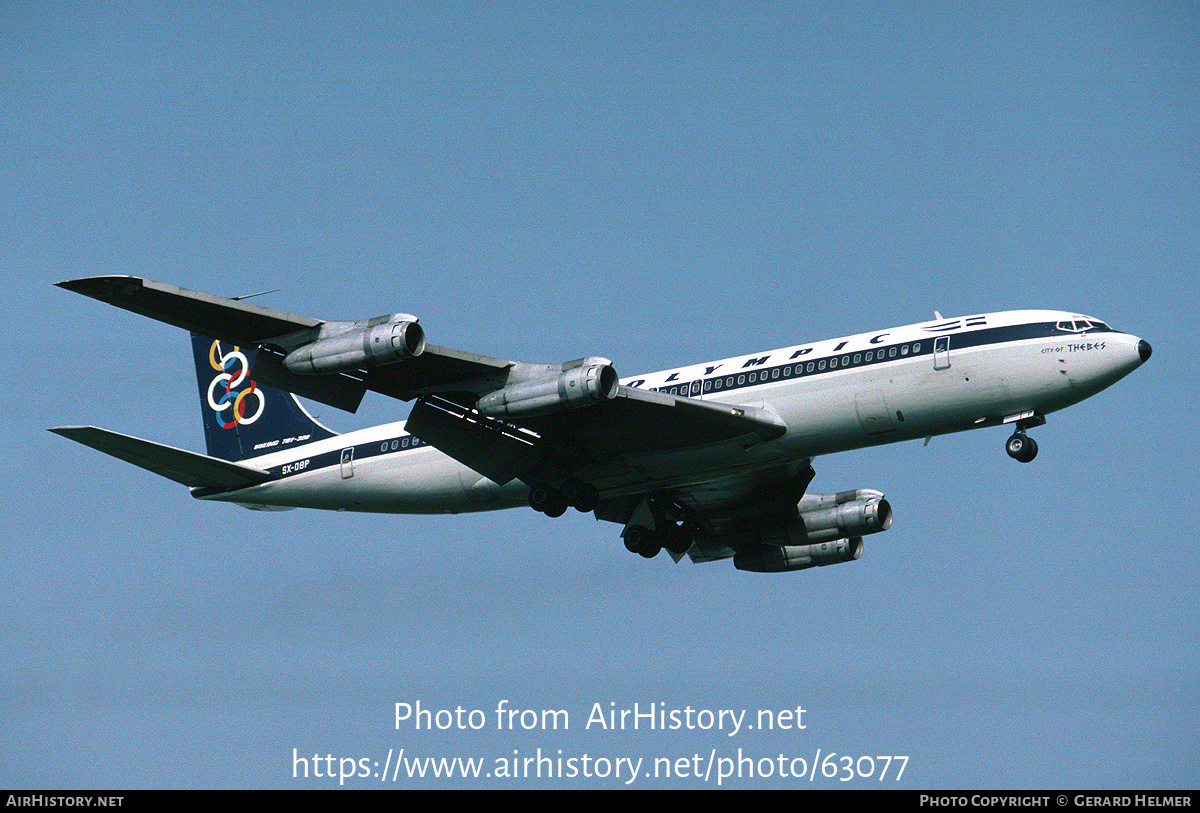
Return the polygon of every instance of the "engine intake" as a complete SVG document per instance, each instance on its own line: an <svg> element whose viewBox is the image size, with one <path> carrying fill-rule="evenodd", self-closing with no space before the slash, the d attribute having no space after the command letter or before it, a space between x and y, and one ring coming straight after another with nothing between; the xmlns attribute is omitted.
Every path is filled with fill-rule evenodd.
<svg viewBox="0 0 1200 813"><path fill-rule="evenodd" d="M425 347L424 333L415 316L407 314L395 314L376 318L366 322L330 322L323 324L318 339L293 351L284 358L284 366L293 373L306 374L331 374L384 365L421 355Z"/></svg>
<svg viewBox="0 0 1200 813"><path fill-rule="evenodd" d="M614 398L618 389L618 374L607 359L588 358L576 363L568 363L561 372L546 377L518 382L484 395L476 404L476 410L485 416L498 417L544 414L561 410L582 407Z"/></svg>

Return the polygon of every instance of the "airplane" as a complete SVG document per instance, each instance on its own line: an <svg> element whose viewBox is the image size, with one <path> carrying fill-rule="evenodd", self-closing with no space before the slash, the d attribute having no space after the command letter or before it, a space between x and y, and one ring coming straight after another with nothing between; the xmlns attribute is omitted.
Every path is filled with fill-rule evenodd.
<svg viewBox="0 0 1200 813"><path fill-rule="evenodd" d="M527 506L555 518L571 507L621 526L625 548L649 559L665 549L676 562L733 559L734 568L758 572L787 572L857 560L865 537L891 528L893 511L882 491L862 488L830 494L809 493L817 456L985 427L1012 426L1005 448L1010 457L1028 464L1039 450L1027 430L1046 423L1046 415L1096 395L1150 359L1151 344L1092 317L1064 311L1020 310L930 321L621 378L610 360L594 356L557 364L497 359L428 344L418 317L400 312L362 321L323 321L134 277L100 276L56 283L67 290L188 330L192 339L208 454L200 454L90 426L61 426L52 431L189 487L193 497L263 510L306 508L385 513L453 513ZM367 391L414 403L407 420L339 434L312 418L298 397L354 412Z"/></svg>

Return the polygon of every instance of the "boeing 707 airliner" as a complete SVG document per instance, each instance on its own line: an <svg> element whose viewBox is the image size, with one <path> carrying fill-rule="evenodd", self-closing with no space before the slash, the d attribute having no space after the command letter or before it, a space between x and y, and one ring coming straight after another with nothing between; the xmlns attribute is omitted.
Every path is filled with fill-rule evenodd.
<svg viewBox="0 0 1200 813"><path fill-rule="evenodd" d="M1038 453L1028 430L1045 423L1045 416L1094 395L1133 371L1151 357L1150 343L1088 316L1060 311L1013 311L935 320L620 379L610 360L592 356L559 364L508 361L427 344L418 317L401 312L361 321L324 321L133 277L104 276L64 281L61 287L191 331L208 454L200 454L85 425L50 430L188 486L193 496L267 511L299 507L386 513L455 513L527 506L554 517L571 507L623 526L624 547L649 559L664 549L678 562L685 555L698 562L732 557L736 569L764 572L790 571L856 560L862 553L862 537L889 529L893 511L883 493L869 488L822 495L809 491L815 456L985 427L1010 425L1005 451L1026 464ZM368 390L414 403L407 420L338 435L311 417L296 396L354 411Z"/></svg>

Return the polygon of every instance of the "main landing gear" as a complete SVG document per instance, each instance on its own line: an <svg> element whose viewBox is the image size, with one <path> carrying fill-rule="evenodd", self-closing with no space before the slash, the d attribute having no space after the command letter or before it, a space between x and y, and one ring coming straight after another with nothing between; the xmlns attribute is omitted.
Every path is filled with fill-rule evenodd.
<svg viewBox="0 0 1200 813"><path fill-rule="evenodd" d="M657 529L652 530L642 525L632 525L624 532L624 544L627 550L647 558L653 558L664 548L675 555L682 555L690 549L694 541L694 531L685 523L671 523L661 530Z"/></svg>
<svg viewBox="0 0 1200 813"><path fill-rule="evenodd" d="M1026 435L1026 429L1045 424L1046 420L1042 415L1035 415L1031 417L1017 421L1015 433L1006 441L1006 451L1009 456L1022 463L1029 463L1037 456L1038 448L1036 441Z"/></svg>
<svg viewBox="0 0 1200 813"><path fill-rule="evenodd" d="M595 487L577 480L568 480L561 489L543 485L534 485L530 490L528 500L531 507L551 517L563 516L568 507L574 507L578 510L585 513L595 510L598 500L598 492Z"/></svg>

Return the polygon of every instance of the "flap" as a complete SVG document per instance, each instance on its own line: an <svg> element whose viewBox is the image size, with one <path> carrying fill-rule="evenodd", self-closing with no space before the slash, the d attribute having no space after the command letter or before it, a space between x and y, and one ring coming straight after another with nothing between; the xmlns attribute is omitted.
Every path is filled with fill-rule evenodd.
<svg viewBox="0 0 1200 813"><path fill-rule="evenodd" d="M420 399L407 420L406 429L465 465L499 483L530 475L538 465L557 462L559 469L571 469L585 462L603 462L636 455L691 449L743 437L752 437L755 443L780 437L787 429L779 418L761 409L701 401L662 393L620 387L616 398L592 405L551 414L502 421L480 415L472 409L435 396Z"/></svg>
<svg viewBox="0 0 1200 813"><path fill-rule="evenodd" d="M520 419L520 423L542 436L581 446L591 459L600 460L623 455L665 451L705 445L748 435L755 435L761 442L778 438L786 432L786 426L777 416L759 408L707 401L620 386L616 398L590 406L551 414Z"/></svg>

